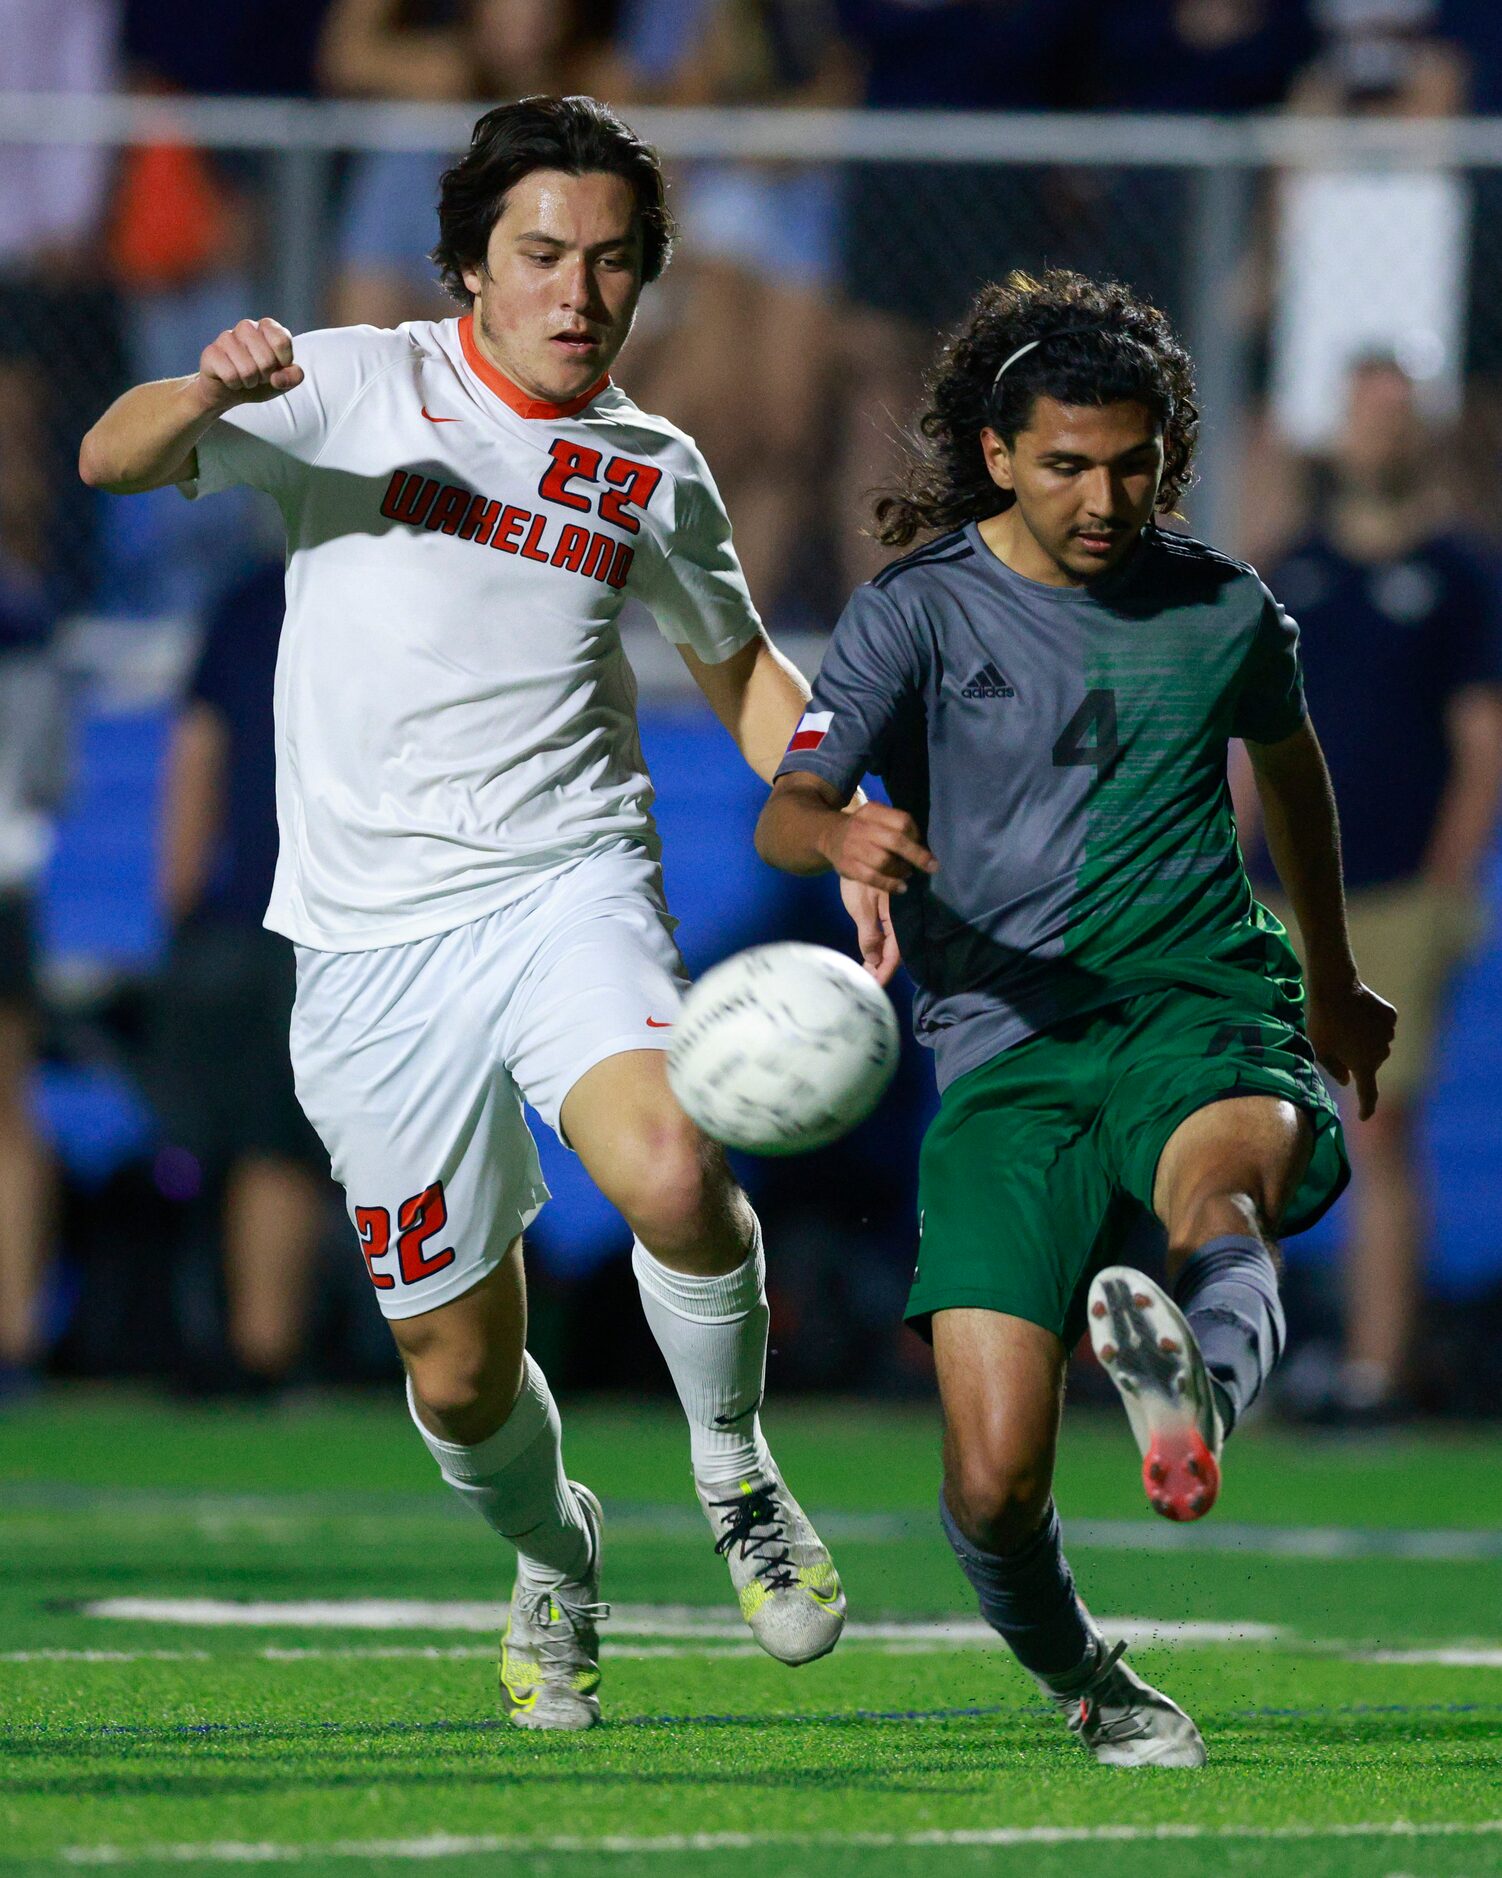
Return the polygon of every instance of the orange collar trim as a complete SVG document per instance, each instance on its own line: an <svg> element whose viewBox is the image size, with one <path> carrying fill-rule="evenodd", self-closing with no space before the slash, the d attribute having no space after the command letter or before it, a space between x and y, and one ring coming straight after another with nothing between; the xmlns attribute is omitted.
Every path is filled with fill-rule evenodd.
<svg viewBox="0 0 1502 1878"><path fill-rule="evenodd" d="M487 359L481 351L474 336L472 315L466 314L459 319L458 328L464 357L471 369L486 387L523 419L554 420L573 416L580 412L611 383L608 372L582 394L568 401L560 402L531 398Z"/></svg>

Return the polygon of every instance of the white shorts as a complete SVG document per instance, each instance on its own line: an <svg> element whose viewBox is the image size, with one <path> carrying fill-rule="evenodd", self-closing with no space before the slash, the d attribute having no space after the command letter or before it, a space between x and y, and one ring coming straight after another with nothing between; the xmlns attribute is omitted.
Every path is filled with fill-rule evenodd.
<svg viewBox="0 0 1502 1878"><path fill-rule="evenodd" d="M566 1094L590 1068L623 1051L666 1048L686 983L662 892L660 866L636 849L585 859L505 909L430 939L359 952L329 953L299 947L290 1050L299 1100L330 1154L385 1317L413 1317L464 1294L490 1272L549 1197L521 1105L525 1098L556 1132Z"/></svg>

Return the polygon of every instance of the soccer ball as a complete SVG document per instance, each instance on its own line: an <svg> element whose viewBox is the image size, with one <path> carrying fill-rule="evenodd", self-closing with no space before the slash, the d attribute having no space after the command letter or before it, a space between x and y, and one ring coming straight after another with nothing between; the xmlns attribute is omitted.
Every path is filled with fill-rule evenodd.
<svg viewBox="0 0 1502 1878"><path fill-rule="evenodd" d="M684 1110L708 1136L728 1146L766 1155L789 1155L821 1147L848 1132L871 1112L892 1079L900 1051L898 1023L887 995L855 961L824 947L790 942L751 947L714 967L687 993L667 1062L669 1081Z"/></svg>

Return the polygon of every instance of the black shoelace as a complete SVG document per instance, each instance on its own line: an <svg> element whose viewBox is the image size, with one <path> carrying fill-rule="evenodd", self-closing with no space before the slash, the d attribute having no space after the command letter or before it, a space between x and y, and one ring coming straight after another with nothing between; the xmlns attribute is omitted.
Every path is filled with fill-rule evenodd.
<svg viewBox="0 0 1502 1878"><path fill-rule="evenodd" d="M716 1554L723 1556L739 1545L741 1556L755 1559L754 1574L771 1590L792 1588L796 1582L775 1491L769 1485L731 1499L712 1503L717 1511L724 1509L724 1532L716 1543Z"/></svg>

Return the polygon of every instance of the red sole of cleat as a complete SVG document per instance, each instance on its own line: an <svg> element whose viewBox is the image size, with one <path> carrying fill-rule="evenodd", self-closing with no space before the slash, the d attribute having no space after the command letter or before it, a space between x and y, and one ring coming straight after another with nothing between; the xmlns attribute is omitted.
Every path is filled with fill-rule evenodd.
<svg viewBox="0 0 1502 1878"><path fill-rule="evenodd" d="M1220 1488L1219 1465L1196 1428L1156 1434L1143 1461L1143 1484L1151 1505L1162 1517L1181 1522L1193 1521L1206 1515L1214 1507Z"/></svg>

